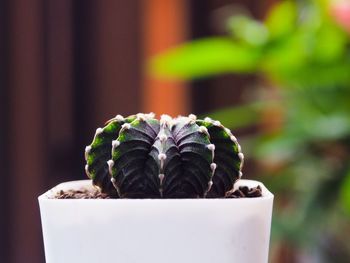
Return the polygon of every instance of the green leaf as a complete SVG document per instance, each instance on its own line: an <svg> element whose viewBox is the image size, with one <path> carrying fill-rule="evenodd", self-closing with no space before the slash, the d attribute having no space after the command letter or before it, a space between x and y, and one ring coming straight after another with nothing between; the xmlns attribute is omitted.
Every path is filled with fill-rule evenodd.
<svg viewBox="0 0 350 263"><path fill-rule="evenodd" d="M182 79L190 79L226 73L246 73L255 71L260 55L260 50L255 48L251 48L245 45L239 44L228 38L218 37L213 37L186 43L172 49L153 58L148 66L148 69L152 75L160 76L164 77Z"/></svg>
<svg viewBox="0 0 350 263"><path fill-rule="evenodd" d="M293 159L293 156L301 149L302 145L302 138L283 135L279 135L271 137L262 137L256 148L255 153L254 151L255 158L271 163L277 163Z"/></svg>
<svg viewBox="0 0 350 263"><path fill-rule="evenodd" d="M346 175L346 177L340 191L340 200L344 209L345 209L349 216L350 216L350 169Z"/></svg>
<svg viewBox="0 0 350 263"><path fill-rule="evenodd" d="M314 56L319 62L324 63L331 62L336 60L340 58L346 51L348 39L346 34L334 25L326 24L317 32L315 44Z"/></svg>
<svg viewBox="0 0 350 263"><path fill-rule="evenodd" d="M350 82L350 63L346 61L342 62L328 65L313 64L302 66L297 70L292 70L284 72L280 72L279 79L282 83L290 87L328 87L345 86L349 86Z"/></svg>
<svg viewBox="0 0 350 263"><path fill-rule="evenodd" d="M261 109L274 102L260 102L256 103L252 103L239 106L225 108L206 114L200 117L208 116L213 119L218 120L224 125L232 129L246 127L255 124L259 121Z"/></svg>
<svg viewBox="0 0 350 263"><path fill-rule="evenodd" d="M297 18L297 10L295 2L289 1L282 1L274 6L268 14L265 23L269 31L272 38L279 38L288 34L295 29L295 25Z"/></svg>
<svg viewBox="0 0 350 263"><path fill-rule="evenodd" d="M237 15L230 18L229 17L228 24L229 29L232 35L246 43L253 46L261 46L267 43L269 37L269 33L267 29L264 24L259 21L253 19L249 17L241 15Z"/></svg>
<svg viewBox="0 0 350 263"><path fill-rule="evenodd" d="M264 59L261 63L261 70L266 73L272 75L276 75L278 79L285 74L298 69L306 64L310 55L309 46L308 48L310 36L303 32L297 32L287 38L283 39L283 41L279 41L279 43L272 46L266 50Z"/></svg>

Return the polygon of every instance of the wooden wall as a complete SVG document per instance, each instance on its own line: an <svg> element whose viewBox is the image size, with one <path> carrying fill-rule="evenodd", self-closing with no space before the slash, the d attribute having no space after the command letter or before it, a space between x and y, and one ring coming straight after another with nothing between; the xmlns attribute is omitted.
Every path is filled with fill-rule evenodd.
<svg viewBox="0 0 350 263"><path fill-rule="evenodd" d="M217 33L211 27L211 14L216 8L238 1L218 0L150 0L128 1L106 0L102 1L90 0L14 0L8 1L0 0L0 208L0 263L39 263L44 261L37 196L47 189L62 181L85 178L83 152L85 145L89 143L96 128L107 119L117 113L125 115L141 111L153 111L157 113L186 114L192 111L200 113L235 102L233 86L240 87L246 80L230 76L192 83L191 87L181 82L167 82L151 79L145 74L143 63L150 56L187 39L195 38ZM257 15L260 11L262 4L252 0L245 2Z"/></svg>
<svg viewBox="0 0 350 263"><path fill-rule="evenodd" d="M130 114L141 110L141 84L142 80L141 57L142 44L140 24L140 3L136 1L123 1L61 0L57 1L33 0L0 1L0 48L1 83L0 98L0 158L1 165L0 180L0 262L9 263L44 263L41 231L37 196L60 181L85 178L83 152L86 144L90 143L96 127L103 125L104 121L117 113Z"/></svg>

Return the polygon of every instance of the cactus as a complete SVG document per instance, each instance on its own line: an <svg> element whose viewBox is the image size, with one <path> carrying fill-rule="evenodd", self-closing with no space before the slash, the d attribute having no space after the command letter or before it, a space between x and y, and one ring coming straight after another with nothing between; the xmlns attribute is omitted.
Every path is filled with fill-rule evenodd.
<svg viewBox="0 0 350 263"><path fill-rule="evenodd" d="M139 113L125 118L119 115L107 122L105 126L97 129L92 144L86 147L85 153L86 165L85 169L88 176L102 192L114 197L129 198L214 198L225 197L232 193L234 184L242 175L241 171L244 157L240 146L230 130L226 128L218 121L207 118L199 121L193 113L187 117L180 116L174 119L167 115L162 115L159 121L153 114L143 114Z"/></svg>

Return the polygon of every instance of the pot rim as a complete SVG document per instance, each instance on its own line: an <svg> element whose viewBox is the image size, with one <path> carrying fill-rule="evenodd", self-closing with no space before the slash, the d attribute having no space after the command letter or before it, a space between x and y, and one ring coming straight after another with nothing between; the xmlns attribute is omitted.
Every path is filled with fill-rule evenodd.
<svg viewBox="0 0 350 263"><path fill-rule="evenodd" d="M273 199L274 195L265 187L263 183L255 180L240 179L235 183L234 190L241 186L255 187L259 185L262 190L262 197L246 198L193 198L175 199L161 198L153 199L149 198L139 199L129 199L125 198L121 199L60 199L54 198L54 195L61 190L70 190L82 188L86 188L91 189L94 187L91 180L81 180L69 181L61 183L42 194L38 198L39 201L47 200L51 202L61 202L70 201L77 202L75 201L84 202L124 202L147 201L171 201L169 202L176 201L185 202L189 200L197 200L201 202L210 202L219 200L223 202L251 202L259 200Z"/></svg>

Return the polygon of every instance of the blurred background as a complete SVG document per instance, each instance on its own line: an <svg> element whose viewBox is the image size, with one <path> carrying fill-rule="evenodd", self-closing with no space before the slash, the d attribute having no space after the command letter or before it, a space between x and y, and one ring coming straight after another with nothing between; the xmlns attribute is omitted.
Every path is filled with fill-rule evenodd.
<svg viewBox="0 0 350 263"><path fill-rule="evenodd" d="M167 113L173 115L193 113L218 119L236 134L247 158L243 177L263 181L275 195L275 201L270 254L270 262L316 262L350 262L350 4L348 0L255 1L251 0L146 0L132 1L110 0L97 1L89 0L0 0L0 263L43 263L44 258L37 196L62 181L84 179L84 147L91 142L95 129L117 113L125 115L141 112Z"/></svg>

